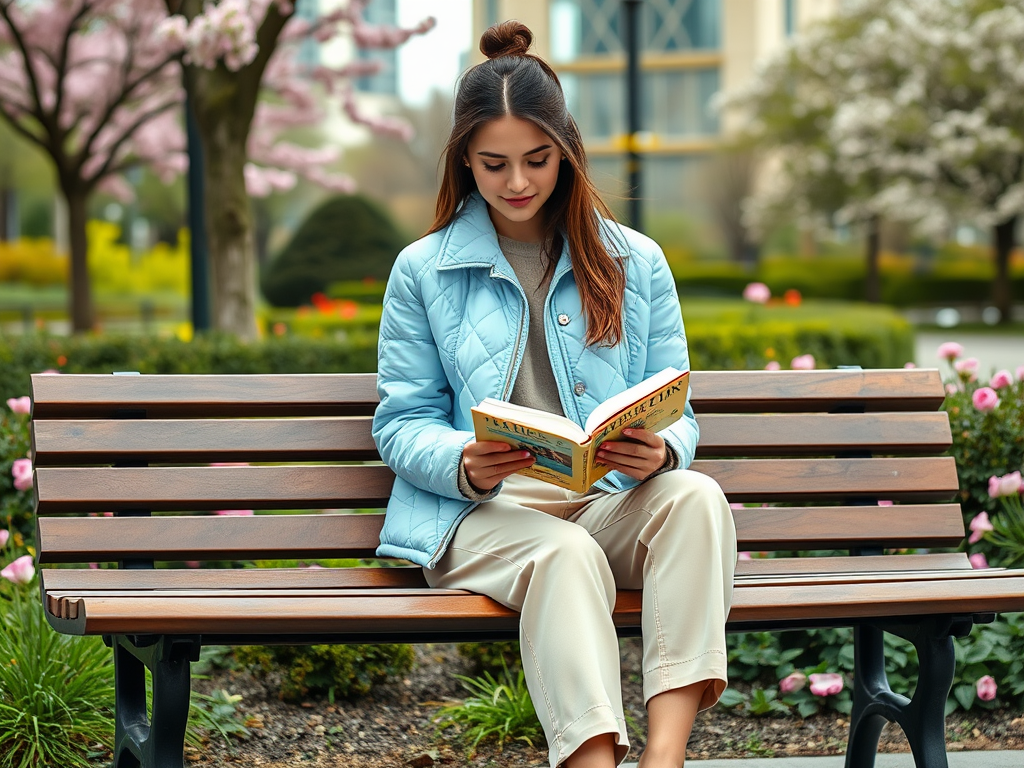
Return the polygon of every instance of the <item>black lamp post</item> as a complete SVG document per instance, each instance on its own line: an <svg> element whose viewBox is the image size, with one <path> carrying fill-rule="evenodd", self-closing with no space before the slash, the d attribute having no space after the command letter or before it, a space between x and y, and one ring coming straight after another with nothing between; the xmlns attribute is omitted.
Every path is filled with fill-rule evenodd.
<svg viewBox="0 0 1024 768"><path fill-rule="evenodd" d="M623 36L627 57L626 82L626 114L627 118L626 135L627 159L626 166L629 189L629 210L628 215L631 227L642 232L641 179L641 160L638 148L638 134L641 129L641 77L639 59L639 38L640 16L642 0L623 0Z"/></svg>
<svg viewBox="0 0 1024 768"><path fill-rule="evenodd" d="M186 87L185 117L186 121L187 151L189 160L188 175L188 221L190 232L191 274L191 318L194 333L198 333L210 329L210 310L209 263L205 213L204 163L202 146L191 98Z"/></svg>

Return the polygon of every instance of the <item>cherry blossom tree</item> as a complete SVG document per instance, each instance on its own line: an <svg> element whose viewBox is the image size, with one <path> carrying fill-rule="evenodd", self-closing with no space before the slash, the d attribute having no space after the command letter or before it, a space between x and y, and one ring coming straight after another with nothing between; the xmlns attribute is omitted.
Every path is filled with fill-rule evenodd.
<svg viewBox="0 0 1024 768"><path fill-rule="evenodd" d="M764 68L750 86L726 100L726 107L750 110L750 133L764 145L776 148L776 166L750 207L752 218L765 221L785 203L805 217L831 213L838 221L864 221L875 234L874 252L877 257L877 225L880 217L913 221L926 232L946 233L954 218L967 218L991 228L995 269L992 298L1003 319L1009 320L1013 297L1008 271L1018 223L1024 208L1024 4L1018 0L905 0L897 4L878 0L854 0L842 6L834 18L805 33Z"/></svg>
<svg viewBox="0 0 1024 768"><path fill-rule="evenodd" d="M369 25L362 19L367 0L350 0L345 6L310 21L297 17L293 0L222 0L203 4L198 0L165 0L171 16L160 31L165 41L184 50L185 82L192 101L206 159L204 169L214 302L213 327L248 339L256 336L255 313L256 291L255 254L249 195L263 195L295 185L298 174L329 188L346 192L353 187L350 178L329 174L324 168L339 155L335 147L306 148L277 138L282 131L319 120L322 108L320 94L336 97L348 118L379 133L408 140L411 130L405 120L366 114L360 109L351 79L378 71L378 63L359 59L340 67L316 66L304 76L294 54L296 42L310 38L322 43L340 34L349 34L358 49L391 48L434 27L432 17L409 29Z"/></svg>
<svg viewBox="0 0 1024 768"><path fill-rule="evenodd" d="M135 0L131 4L107 0L0 0L0 118L17 134L40 148L53 163L57 185L67 205L71 281L69 313L74 331L90 330L94 322L87 267L86 220L88 198L98 189L120 196L131 194L122 173L144 163L168 179L184 167L183 140L175 112L183 97L176 62L180 54L166 46L149 45L157 27L167 16L158 0Z"/></svg>

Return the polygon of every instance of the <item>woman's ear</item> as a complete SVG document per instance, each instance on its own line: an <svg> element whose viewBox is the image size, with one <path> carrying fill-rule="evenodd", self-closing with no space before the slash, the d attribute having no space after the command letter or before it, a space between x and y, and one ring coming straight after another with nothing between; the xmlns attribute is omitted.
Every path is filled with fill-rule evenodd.
<svg viewBox="0 0 1024 768"><path fill-rule="evenodd" d="M468 168L471 167L470 163L467 157L463 156L463 162L464 166Z"/></svg>

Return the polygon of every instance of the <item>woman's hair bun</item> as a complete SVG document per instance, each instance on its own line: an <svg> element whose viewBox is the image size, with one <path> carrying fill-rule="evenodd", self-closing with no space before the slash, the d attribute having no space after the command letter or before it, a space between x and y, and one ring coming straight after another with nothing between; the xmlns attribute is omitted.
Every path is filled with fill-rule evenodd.
<svg viewBox="0 0 1024 768"><path fill-rule="evenodd" d="M527 26L518 21L508 20L491 26L483 33L480 43L480 50L489 59L512 55L526 55L533 41L533 35Z"/></svg>

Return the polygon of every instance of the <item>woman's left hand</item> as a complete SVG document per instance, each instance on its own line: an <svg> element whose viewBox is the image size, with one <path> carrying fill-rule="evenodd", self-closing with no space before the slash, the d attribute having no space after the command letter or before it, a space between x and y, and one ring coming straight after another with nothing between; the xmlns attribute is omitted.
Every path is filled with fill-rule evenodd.
<svg viewBox="0 0 1024 768"><path fill-rule="evenodd" d="M622 432L624 437L631 438L627 441L607 441L601 444L596 459L597 463L609 467L637 480L644 480L664 465L667 457L667 450L664 440L657 434L645 429L627 429Z"/></svg>

